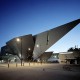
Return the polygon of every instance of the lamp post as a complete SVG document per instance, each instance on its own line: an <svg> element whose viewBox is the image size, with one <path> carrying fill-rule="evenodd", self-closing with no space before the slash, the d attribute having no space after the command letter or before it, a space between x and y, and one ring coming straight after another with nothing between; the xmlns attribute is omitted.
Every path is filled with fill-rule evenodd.
<svg viewBox="0 0 80 80"><path fill-rule="evenodd" d="M21 47L20 45L21 49L21 54L20 58L21 62L21 67L22 65L22 59L23 61L22 56L22 38L17 38L16 40L17 42L21 42Z"/></svg>

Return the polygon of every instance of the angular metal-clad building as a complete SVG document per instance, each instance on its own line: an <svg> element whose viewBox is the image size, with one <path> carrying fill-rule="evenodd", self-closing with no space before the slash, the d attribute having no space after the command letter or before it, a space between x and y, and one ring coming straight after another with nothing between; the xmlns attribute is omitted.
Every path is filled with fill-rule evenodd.
<svg viewBox="0 0 80 80"><path fill-rule="evenodd" d="M13 52L13 54L16 54L19 58L23 58L24 60L28 60L26 59L31 60L33 55L32 52L33 54L34 44L33 36L30 34L28 35L17 37L11 40L6 43L8 45L6 46L10 46L9 47ZM17 39L20 39L18 42Z"/></svg>
<svg viewBox="0 0 80 80"><path fill-rule="evenodd" d="M63 25L52 29L41 33L36 35L35 44L33 54L33 58L35 59L43 53L50 47L54 44L66 34L78 24L80 23L80 19L73 21L69 23Z"/></svg>
<svg viewBox="0 0 80 80"><path fill-rule="evenodd" d="M23 36L17 37L11 40L6 43L6 47L7 45L10 50L11 51L8 51L9 54L10 52L14 55L17 55L21 60L21 58L25 60L25 61L30 60L34 60L41 56L46 50L54 44L65 35L71 30L78 24L80 23L80 19L73 21L68 23L52 29L38 34L33 36L32 34L27 35Z"/></svg>

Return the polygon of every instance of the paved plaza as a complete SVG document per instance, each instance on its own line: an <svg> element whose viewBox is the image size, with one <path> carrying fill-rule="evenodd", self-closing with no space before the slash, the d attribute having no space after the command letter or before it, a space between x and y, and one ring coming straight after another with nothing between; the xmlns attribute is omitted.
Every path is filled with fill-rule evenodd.
<svg viewBox="0 0 80 80"><path fill-rule="evenodd" d="M80 80L80 66L66 65L62 64L50 63L52 64L46 63L41 63L43 64L39 63L29 63L31 64L27 63L24 63L24 66L21 67L19 62L17 65L17 67L15 63L11 63L8 67L8 64L0 64L0 80Z"/></svg>

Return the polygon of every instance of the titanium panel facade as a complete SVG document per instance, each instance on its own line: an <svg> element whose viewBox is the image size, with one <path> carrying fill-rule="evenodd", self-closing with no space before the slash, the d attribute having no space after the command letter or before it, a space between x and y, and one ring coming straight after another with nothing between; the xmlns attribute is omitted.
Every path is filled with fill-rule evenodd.
<svg viewBox="0 0 80 80"><path fill-rule="evenodd" d="M50 58L53 53L54 52L45 52L39 56L40 61L43 62L47 62L49 58Z"/></svg>
<svg viewBox="0 0 80 80"><path fill-rule="evenodd" d="M13 54L17 54L19 58L23 58L24 60L28 60L26 59L31 60L33 55L33 53L32 55L34 47L34 43L32 35L30 34L31 35L22 36L15 38L8 42L7 43L8 46L13 50ZM18 43L16 39L19 38L20 40ZM30 49L30 50L29 51L29 49Z"/></svg>
<svg viewBox="0 0 80 80"><path fill-rule="evenodd" d="M7 51L10 53L16 55L21 59L22 58L26 61L36 60L37 59L49 48L54 44L65 35L78 24L80 23L80 19L79 19L77 20L76 20L66 24L60 26L44 32L40 33L36 35L32 36L32 34L27 35L23 36L17 37L11 40L6 43L6 47L7 45L9 49L7 49L11 51ZM18 43L16 40L18 37L20 40ZM5 51L4 53L6 53Z"/></svg>
<svg viewBox="0 0 80 80"><path fill-rule="evenodd" d="M52 29L41 33L37 35L36 36L35 46L34 49L33 54L33 58L36 59L42 54L50 47L54 44L65 35L79 23L80 23L80 19L73 21L69 23L63 25Z"/></svg>

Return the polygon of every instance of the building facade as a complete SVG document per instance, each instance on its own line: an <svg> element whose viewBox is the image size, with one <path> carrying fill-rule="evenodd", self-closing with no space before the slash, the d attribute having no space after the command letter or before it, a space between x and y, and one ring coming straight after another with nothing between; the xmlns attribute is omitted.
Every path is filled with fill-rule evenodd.
<svg viewBox="0 0 80 80"><path fill-rule="evenodd" d="M59 53L59 61L60 63L73 64L80 64L80 48L73 48L75 49L71 48L71 49L67 51L69 52L63 52Z"/></svg>
<svg viewBox="0 0 80 80"><path fill-rule="evenodd" d="M23 59L25 61L33 61L37 59L49 48L53 45L66 34L71 30L78 24L80 23L80 19L73 21L68 23L55 28L49 30L38 34L37 35L33 35L31 34L17 37L12 39L7 42L6 41L6 46L8 51L7 52L3 46L1 49L1 55L3 55L3 51L5 55L6 53L16 55L22 60ZM44 53L47 54L45 56L48 54Z"/></svg>

